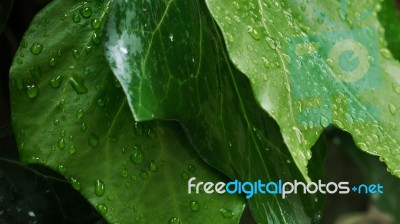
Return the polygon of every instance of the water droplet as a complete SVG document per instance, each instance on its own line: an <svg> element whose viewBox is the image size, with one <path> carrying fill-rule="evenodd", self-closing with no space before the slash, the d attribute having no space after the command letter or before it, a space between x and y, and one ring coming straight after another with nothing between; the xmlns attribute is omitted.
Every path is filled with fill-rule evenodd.
<svg viewBox="0 0 400 224"><path fill-rule="evenodd" d="M144 157L144 152L139 148L141 147L135 147L134 150L133 154L130 156L130 160L135 164L139 164L143 161Z"/></svg>
<svg viewBox="0 0 400 224"><path fill-rule="evenodd" d="M73 22L78 23L81 21L81 18L79 14L73 14L72 17Z"/></svg>
<svg viewBox="0 0 400 224"><path fill-rule="evenodd" d="M276 48L277 43L276 43L275 39L274 39L271 37L266 37L266 41L268 45L271 49L275 50Z"/></svg>
<svg viewBox="0 0 400 224"><path fill-rule="evenodd" d="M110 202L111 201L115 200L115 195L114 194L110 194L107 198Z"/></svg>
<svg viewBox="0 0 400 224"><path fill-rule="evenodd" d="M224 218L232 218L234 215L235 214L231 211L227 209L222 208L221 207L220 212Z"/></svg>
<svg viewBox="0 0 400 224"><path fill-rule="evenodd" d="M226 34L228 41L232 43L233 41L234 43L234 38L230 33L226 33Z"/></svg>
<svg viewBox="0 0 400 224"><path fill-rule="evenodd" d="M262 37L261 36L258 31L251 26L248 26L247 28L247 32L253 39L258 40Z"/></svg>
<svg viewBox="0 0 400 224"><path fill-rule="evenodd" d="M95 45L99 45L100 44L102 40L100 35L95 32L92 34L92 41Z"/></svg>
<svg viewBox="0 0 400 224"><path fill-rule="evenodd" d="M158 166L154 160L151 160L149 165L149 169L150 171L155 172L158 170Z"/></svg>
<svg viewBox="0 0 400 224"><path fill-rule="evenodd" d="M63 138L59 140L58 145L59 149L61 149L61 150L65 148L65 142L64 138Z"/></svg>
<svg viewBox="0 0 400 224"><path fill-rule="evenodd" d="M326 60L328 66L331 67L335 66L334 65L334 63L333 59L329 58Z"/></svg>
<svg viewBox="0 0 400 224"><path fill-rule="evenodd" d="M54 125L57 125L61 122L57 119L55 119L53 122Z"/></svg>
<svg viewBox="0 0 400 224"><path fill-rule="evenodd" d="M185 181L189 179L189 174L185 172L182 172L181 175L181 179Z"/></svg>
<svg viewBox="0 0 400 224"><path fill-rule="evenodd" d="M198 211L199 207L199 203L195 201L191 201L190 203L190 207L192 211Z"/></svg>
<svg viewBox="0 0 400 224"><path fill-rule="evenodd" d="M390 122L389 125L390 126L392 130L396 130L397 128L397 127L396 123L392 122Z"/></svg>
<svg viewBox="0 0 400 224"><path fill-rule="evenodd" d="M87 126L85 122L84 121L81 125L81 131L84 132L87 130Z"/></svg>
<svg viewBox="0 0 400 224"><path fill-rule="evenodd" d="M194 173L195 171L195 166L190 164L188 166L188 170L190 173Z"/></svg>
<svg viewBox="0 0 400 224"><path fill-rule="evenodd" d="M89 145L93 147L94 148L96 148L99 144L99 137L95 134L91 133L93 134L90 134L90 136L88 142L89 140Z"/></svg>
<svg viewBox="0 0 400 224"><path fill-rule="evenodd" d="M92 14L92 8L90 7L83 7L82 9L81 7L80 14L85 18L89 18Z"/></svg>
<svg viewBox="0 0 400 224"><path fill-rule="evenodd" d="M101 25L101 21L98 19L93 19L91 23L92 29L95 30L99 29Z"/></svg>
<svg viewBox="0 0 400 224"><path fill-rule="evenodd" d="M49 62L49 66L52 67L54 67L56 64L56 59L52 57Z"/></svg>
<svg viewBox="0 0 400 224"><path fill-rule="evenodd" d="M74 178L70 178L70 182L72 186L75 190L80 190L81 186L81 184L78 180Z"/></svg>
<svg viewBox="0 0 400 224"><path fill-rule="evenodd" d="M241 8L239 3L235 1L234 0L233 4L235 8L239 10Z"/></svg>
<svg viewBox="0 0 400 224"><path fill-rule="evenodd" d="M147 179L148 177L148 173L146 171L142 170L141 170L139 174L139 176L143 179Z"/></svg>
<svg viewBox="0 0 400 224"><path fill-rule="evenodd" d="M267 58L263 57L262 58L262 59L264 67L268 69L269 67L270 69L270 63Z"/></svg>
<svg viewBox="0 0 400 224"><path fill-rule="evenodd" d="M56 78L52 79L49 81L49 85L53 88L59 88L61 86L63 78L62 76L57 76Z"/></svg>
<svg viewBox="0 0 400 224"><path fill-rule="evenodd" d="M68 151L69 151L70 154L74 154L76 151L76 147L74 146L70 146Z"/></svg>
<svg viewBox="0 0 400 224"><path fill-rule="evenodd" d="M105 193L105 185L103 181L99 179L97 181L96 179L95 186L95 195L99 197L103 196Z"/></svg>
<svg viewBox="0 0 400 224"><path fill-rule="evenodd" d="M396 106L390 103L389 104L389 110L392 115L395 115L396 113L397 108L395 107Z"/></svg>
<svg viewBox="0 0 400 224"><path fill-rule="evenodd" d="M389 59L393 56L391 55L390 51L386 48L382 48L381 50L380 48L380 53L384 58Z"/></svg>
<svg viewBox="0 0 400 224"><path fill-rule="evenodd" d="M79 119L83 118L84 114L85 114L83 109L79 109L76 113L76 117Z"/></svg>
<svg viewBox="0 0 400 224"><path fill-rule="evenodd" d="M320 123L323 128L327 128L325 127L329 126L330 122L329 122L328 118L324 117L326 116L321 116L321 118Z"/></svg>
<svg viewBox="0 0 400 224"><path fill-rule="evenodd" d="M364 143L358 143L358 146L361 150L366 151L367 151L368 148L366 144Z"/></svg>
<svg viewBox="0 0 400 224"><path fill-rule="evenodd" d="M30 49L31 53L35 55L39 55L42 51L43 49L43 45L40 43L36 43L32 44L32 45Z"/></svg>
<svg viewBox="0 0 400 224"><path fill-rule="evenodd" d="M303 11L307 10L306 9L306 4L302 2L301 4L300 2L300 9Z"/></svg>
<svg viewBox="0 0 400 224"><path fill-rule="evenodd" d="M86 88L84 81L80 76L76 74L72 74L72 75L69 81L72 87L75 91L75 92L80 95L88 92L87 86Z"/></svg>
<svg viewBox="0 0 400 224"><path fill-rule="evenodd" d="M393 90L396 94L400 95L400 85L393 83L392 86Z"/></svg>
<svg viewBox="0 0 400 224"><path fill-rule="evenodd" d="M61 173L63 173L67 170L65 166L61 165L58 166L58 171Z"/></svg>
<svg viewBox="0 0 400 224"><path fill-rule="evenodd" d="M100 214L104 215L108 213L107 212L108 210L106 205L102 204L97 204L96 207Z"/></svg>
<svg viewBox="0 0 400 224"><path fill-rule="evenodd" d="M126 178L128 175L128 170L126 169L122 169L120 173L121 177Z"/></svg>
<svg viewBox="0 0 400 224"><path fill-rule="evenodd" d="M169 224L181 224L180 219L176 217L174 217L169 220Z"/></svg>
<svg viewBox="0 0 400 224"><path fill-rule="evenodd" d="M27 85L26 88L26 94L28 98L32 99L36 97L38 95L39 89L36 85L32 84L33 85Z"/></svg>

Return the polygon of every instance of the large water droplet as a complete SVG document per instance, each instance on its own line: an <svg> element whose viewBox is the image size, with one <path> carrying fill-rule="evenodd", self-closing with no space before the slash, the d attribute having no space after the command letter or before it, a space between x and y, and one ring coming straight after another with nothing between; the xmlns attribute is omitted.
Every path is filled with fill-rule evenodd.
<svg viewBox="0 0 400 224"><path fill-rule="evenodd" d="M31 84L33 85L27 85L25 89L26 89L26 94L28 98L32 99L36 97L38 95L39 89L35 84Z"/></svg>
<svg viewBox="0 0 400 224"><path fill-rule="evenodd" d="M32 44L32 45L30 49L31 53L35 55L39 55L42 51L43 49L43 45L40 43L36 43Z"/></svg>
<svg viewBox="0 0 400 224"><path fill-rule="evenodd" d="M101 25L101 20L97 19L93 19L91 23L92 29L95 30L99 29Z"/></svg>
<svg viewBox="0 0 400 224"><path fill-rule="evenodd" d="M85 18L89 18L92 14L92 8L90 7L83 7L82 9L81 7L80 14Z"/></svg>
<svg viewBox="0 0 400 224"><path fill-rule="evenodd" d="M230 210L223 208L220 209L220 213L221 213L223 217L228 218L232 218L234 215L234 213Z"/></svg>
<svg viewBox="0 0 400 224"><path fill-rule="evenodd" d="M63 76L57 76L56 78L52 79L49 81L49 85L53 88L59 88L61 86L63 78L61 77Z"/></svg>
<svg viewBox="0 0 400 224"><path fill-rule="evenodd" d="M96 179L95 186L95 195L99 197L103 196L105 193L105 185L103 181L99 179L97 181Z"/></svg>
<svg viewBox="0 0 400 224"><path fill-rule="evenodd" d="M78 95L79 94L84 94L88 92L88 90L86 86L85 85L84 81L80 76L76 74L72 74L72 75L69 81L72 87Z"/></svg>
<svg viewBox="0 0 400 224"><path fill-rule="evenodd" d="M261 36L257 30L251 26L248 26L247 28L247 32L253 39L258 40L262 37Z"/></svg>
<svg viewBox="0 0 400 224"><path fill-rule="evenodd" d="M95 45L99 45L100 44L102 39L101 40L101 36L97 33L95 31L92 35L92 41Z"/></svg>

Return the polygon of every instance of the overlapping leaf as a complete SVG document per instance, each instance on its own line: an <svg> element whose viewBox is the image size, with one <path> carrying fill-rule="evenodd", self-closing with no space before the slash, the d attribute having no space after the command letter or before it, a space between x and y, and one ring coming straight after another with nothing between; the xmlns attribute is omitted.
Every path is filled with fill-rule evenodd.
<svg viewBox="0 0 400 224"><path fill-rule="evenodd" d="M230 57L235 65L249 77L257 101L278 123L284 138L297 165L305 176L307 173L307 163L311 156L310 149L326 126L332 123L341 129L350 132L358 146L362 150L381 157L393 175L400 177L399 113L400 101L399 63L393 59L390 52L386 47L384 39L384 31L376 15L381 7L379 1L307 1L240 0L236 1L222 0L206 0L208 6L223 32Z"/></svg>
<svg viewBox="0 0 400 224"><path fill-rule="evenodd" d="M225 173L230 177L242 181L282 181L304 180L293 161L280 135L276 124L257 104L252 94L248 80L231 65L225 52L221 37L203 2L195 1L176 0L172 1L128 2L114 1L107 26L106 54L114 72L128 96L128 101L137 120L166 119L175 119L181 122L195 147L205 160ZM323 202L321 195L292 195L287 199L282 199L280 195L268 195L256 194L249 200L256 220L262 223L304 223L318 220ZM313 166L313 177L320 178L323 145L318 143Z"/></svg>
<svg viewBox="0 0 400 224"><path fill-rule="evenodd" d="M226 180L208 166L196 155L179 126L170 122L136 123L128 106L126 98L118 82L112 74L100 45L102 41L101 35L105 17L111 1L85 1L56 0L44 9L33 21L16 55L11 71L11 81L10 85L13 123L22 160L27 163L36 163L45 165L61 173L70 180L73 187L80 191L110 223L238 223L245 202L237 195L228 195L188 194L186 180L192 176L214 182Z"/></svg>

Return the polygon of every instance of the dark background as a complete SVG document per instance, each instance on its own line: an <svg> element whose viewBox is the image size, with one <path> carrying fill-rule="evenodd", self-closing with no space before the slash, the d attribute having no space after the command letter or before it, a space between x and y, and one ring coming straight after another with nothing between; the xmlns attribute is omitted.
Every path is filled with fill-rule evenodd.
<svg viewBox="0 0 400 224"><path fill-rule="evenodd" d="M50 1L44 0L15 0L7 23L0 36L0 173L0 223L104 223L104 221L79 193L72 189L62 176L43 167L30 166L26 167L19 164L17 149L10 124L10 107L8 87L8 73L16 50L23 35L34 15ZM395 223L386 215L380 212L368 197L353 194L328 196L322 223ZM366 183L362 173L347 153L342 148L341 141L352 141L350 136L330 126L325 133L328 150L325 164L326 182L333 181L348 181L354 184ZM254 223L248 210L244 213L241 224ZM357 221L349 221L351 219Z"/></svg>

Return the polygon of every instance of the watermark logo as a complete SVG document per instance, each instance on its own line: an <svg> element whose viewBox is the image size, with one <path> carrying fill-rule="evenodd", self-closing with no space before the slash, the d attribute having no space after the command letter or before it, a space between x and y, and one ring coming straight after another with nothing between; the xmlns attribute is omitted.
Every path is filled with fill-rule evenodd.
<svg viewBox="0 0 400 224"><path fill-rule="evenodd" d="M376 30L370 27L366 27L357 29L323 33L304 36L294 36L285 41L288 50L288 54L292 61L288 66L291 77L291 92L293 99L298 101L305 105L300 111L297 119L300 124L320 124L320 117L325 117L328 123L332 123L333 119L334 103L335 97L341 96L345 96L346 112L355 122L377 120L380 115L380 111L376 106L367 103L363 105L356 100L357 94L361 94L366 91L376 88L382 85L381 70L379 60L378 36ZM360 18L362 19L368 17L372 10L366 8ZM345 14L346 4L341 4L343 14ZM368 110L368 114L364 113Z"/></svg>
<svg viewBox="0 0 400 224"><path fill-rule="evenodd" d="M292 182L283 182L282 180L266 182L266 184L260 180L253 182L243 182L235 180L228 183L220 182L215 183L211 182L195 182L197 178L193 177L188 180L188 194L197 194L201 193L211 194L215 193L220 194L244 194L248 200L256 194L269 195L281 195L282 199L286 199L290 194L314 194L318 193L327 194L348 194L352 191L359 194L384 194L383 187L381 184L371 184L369 185L363 184L351 187L349 182L343 182L335 183L337 182L322 183L322 181L306 183L302 182L296 180Z"/></svg>

